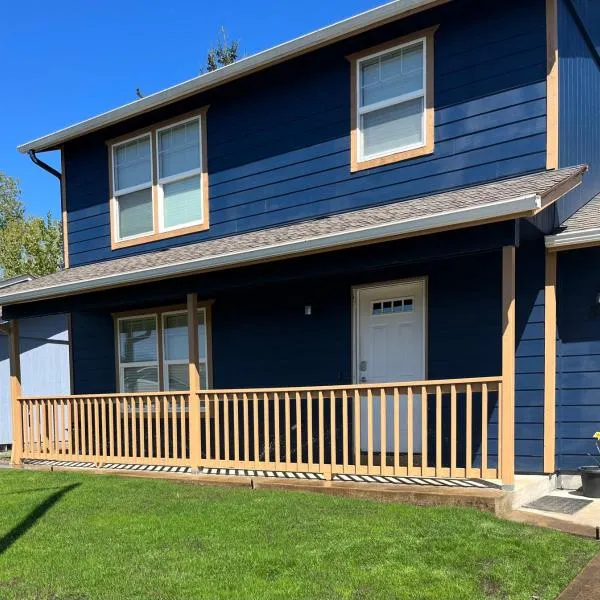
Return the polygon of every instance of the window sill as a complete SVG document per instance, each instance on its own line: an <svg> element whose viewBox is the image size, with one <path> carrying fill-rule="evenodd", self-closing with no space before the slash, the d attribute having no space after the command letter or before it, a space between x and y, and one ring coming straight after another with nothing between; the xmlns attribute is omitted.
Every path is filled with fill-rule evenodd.
<svg viewBox="0 0 600 600"><path fill-rule="evenodd" d="M370 159L359 161L352 159L350 167L351 172L357 172L363 170L381 166L432 154L434 151L434 143L430 143L420 147Z"/></svg>
<svg viewBox="0 0 600 600"><path fill-rule="evenodd" d="M111 242L111 249L113 250L130 247L171 238L208 230L210 224L206 223L201 223L194 225L180 228L158 233L154 233L126 240L120 241L116 240Z"/></svg>

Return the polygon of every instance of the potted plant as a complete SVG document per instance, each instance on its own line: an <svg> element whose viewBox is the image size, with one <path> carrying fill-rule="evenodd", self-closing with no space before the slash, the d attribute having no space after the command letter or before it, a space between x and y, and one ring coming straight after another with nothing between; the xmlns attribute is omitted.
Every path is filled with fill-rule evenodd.
<svg viewBox="0 0 600 600"><path fill-rule="evenodd" d="M590 454L596 463L596 465L579 467L582 479L583 491L584 496L594 498L600 498L600 461L597 457ZM593 437L594 437L598 455L600 457L600 432L596 432Z"/></svg>

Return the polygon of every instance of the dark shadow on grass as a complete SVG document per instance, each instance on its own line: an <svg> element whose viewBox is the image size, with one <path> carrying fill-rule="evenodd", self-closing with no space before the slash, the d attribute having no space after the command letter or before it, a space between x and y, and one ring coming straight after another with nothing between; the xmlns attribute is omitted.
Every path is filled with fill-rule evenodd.
<svg viewBox="0 0 600 600"><path fill-rule="evenodd" d="M71 485L63 487L53 494L49 496L37 506L6 534L0 538L0 556L14 543L30 529L37 521L43 517L48 510L54 506L57 502L61 500L64 495L81 485L79 482Z"/></svg>

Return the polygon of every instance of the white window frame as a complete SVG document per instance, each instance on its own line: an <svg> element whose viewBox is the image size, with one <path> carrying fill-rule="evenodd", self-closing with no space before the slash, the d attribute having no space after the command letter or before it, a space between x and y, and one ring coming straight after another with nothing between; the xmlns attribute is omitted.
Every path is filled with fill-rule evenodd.
<svg viewBox="0 0 600 600"><path fill-rule="evenodd" d="M381 51L362 57L356 61L356 119L356 126L358 137L358 161L362 162L420 148L427 146L427 125L426 120L427 106L427 54L428 50L427 37L423 36ZM361 97L362 63L373 59L419 43L423 46L423 82L422 89L418 92L413 92L382 101L365 107L361 107ZM423 98L423 109L421 117L421 127L423 135L422 142L395 147L385 151L369 154L364 153L364 138L362 126L362 116L374 111L402 104L419 98Z"/></svg>
<svg viewBox="0 0 600 600"><path fill-rule="evenodd" d="M125 368L136 367L151 367L155 366L157 370L157 391L160 391L161 384L160 379L160 364L159 341L159 328L158 330L159 321L157 313L141 313L138 315L124 316L117 319L117 353L119 372L119 390L124 393L125 386L124 377L124 372ZM121 335L120 325L122 321L146 318L151 318L152 316L155 320L156 332L156 361L132 362L122 362L121 357L121 344L120 333Z"/></svg>
<svg viewBox="0 0 600 600"><path fill-rule="evenodd" d="M154 193L153 189L154 181L154 156L152 138L151 132L146 132L111 145L112 188L111 192L115 203L115 238L119 241L126 241L135 239L145 237L154 233L156 226L154 215ZM116 150L120 147L143 138L148 138L150 145L150 182L117 190L117 171ZM152 230L130 236L120 237L120 221L119 198L124 195L149 188L151 192L152 212Z"/></svg>
<svg viewBox="0 0 600 600"><path fill-rule="evenodd" d="M168 366L172 364L175 365L189 365L189 359L176 359L168 360L166 357L166 334L165 317L172 315L187 315L187 310L175 310L161 313L161 342L162 346L163 374L163 387L164 391L171 391L169 387L169 379ZM206 332L204 343L204 358L200 358L200 351L198 365L204 364L206 377L208 386L208 339L207 311L205 307L198 307L198 314L203 313ZM189 323L188 325L188 336L189 334Z"/></svg>
<svg viewBox="0 0 600 600"><path fill-rule="evenodd" d="M203 176L202 120L199 115L158 128L155 132L156 158L157 189L158 213L158 229L159 233L172 231L196 225L200 225L204 223L206 219L203 194L204 193ZM159 136L160 132L193 122L198 121L199 153L199 164L198 168L166 177L160 177L160 153ZM201 209L201 219L188 222L168 227L164 227L164 194L163 185L179 181L199 174L200 183L199 196L199 201Z"/></svg>

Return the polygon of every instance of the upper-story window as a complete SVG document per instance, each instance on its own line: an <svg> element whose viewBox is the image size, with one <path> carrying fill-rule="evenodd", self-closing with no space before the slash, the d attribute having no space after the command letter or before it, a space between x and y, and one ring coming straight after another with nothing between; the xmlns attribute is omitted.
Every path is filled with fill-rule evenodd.
<svg viewBox="0 0 600 600"><path fill-rule="evenodd" d="M198 114L167 124L158 125L128 138L110 142L110 153L112 190L111 211L111 235L113 248L124 247L201 230L208 228L208 185L205 164L205 110Z"/></svg>
<svg viewBox="0 0 600 600"><path fill-rule="evenodd" d="M406 38L402 38L348 57L351 62L352 74L352 99L351 170L355 171L427 154L433 152L434 136L433 125L433 38L436 27Z"/></svg>

